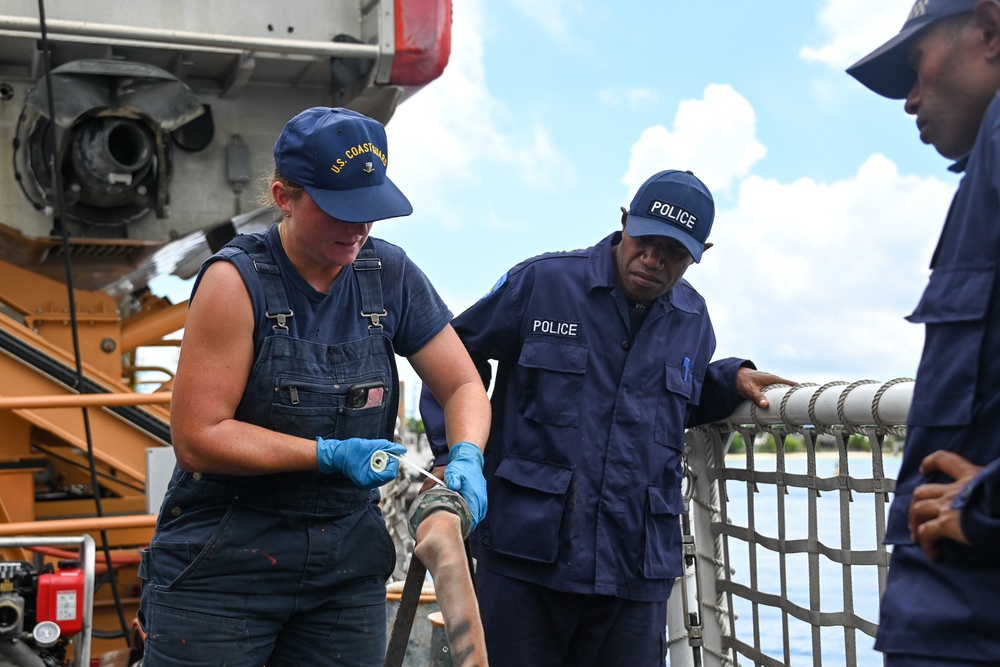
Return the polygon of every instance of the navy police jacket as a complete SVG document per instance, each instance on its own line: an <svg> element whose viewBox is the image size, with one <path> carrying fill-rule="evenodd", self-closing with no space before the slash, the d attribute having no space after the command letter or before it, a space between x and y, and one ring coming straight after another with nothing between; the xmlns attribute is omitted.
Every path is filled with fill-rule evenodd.
<svg viewBox="0 0 1000 667"><path fill-rule="evenodd" d="M1000 96L994 98L986 113L933 258L929 283L909 321L926 325L924 349L916 377L903 459L887 526L886 541L894 546L880 616L876 647L881 651L947 657L953 660L1000 660L1000 471L1000 187ZM962 527L972 547L946 540L939 544L939 559L932 562L910 538L907 517L913 490L922 483L954 481L938 473L929 478L918 471L922 459L939 448L952 451L985 468L954 505L962 508Z"/></svg>
<svg viewBox="0 0 1000 667"><path fill-rule="evenodd" d="M710 364L716 341L704 300L685 280L654 302L638 332L631 331L626 297L617 285L611 249L622 237L617 232L589 249L536 256L512 268L486 296L451 322L488 384L491 372L488 360L497 360L497 376L492 394L493 426L487 446L484 473L488 482L489 510L476 535L479 564L504 575L568 592L606 595L641 601L666 600L674 579L682 574L679 516L683 511L681 455L685 444L685 427L727 417L742 399L735 391L735 375L743 360L730 359ZM442 411L426 390L420 405L427 432L440 464L447 460Z"/></svg>

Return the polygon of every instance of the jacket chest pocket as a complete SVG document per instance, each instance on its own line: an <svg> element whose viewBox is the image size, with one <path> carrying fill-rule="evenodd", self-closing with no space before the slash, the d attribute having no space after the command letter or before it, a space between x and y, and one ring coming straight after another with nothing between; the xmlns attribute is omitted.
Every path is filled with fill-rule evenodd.
<svg viewBox="0 0 1000 667"><path fill-rule="evenodd" d="M917 307L907 320L926 325L925 344L918 371L908 421L911 425L930 426L961 426L969 423L972 418L987 320L996 277L995 268L982 269L935 269Z"/></svg>
<svg viewBox="0 0 1000 667"><path fill-rule="evenodd" d="M545 340L529 339L524 342L518 364L519 385L520 390L519 405L522 414L529 419L547 425L570 427L578 427L587 365L588 350L587 346L559 343Z"/></svg>
<svg viewBox="0 0 1000 667"><path fill-rule="evenodd" d="M697 403L700 399L702 379L695 376L690 365L690 360L679 364L666 363L664 381L665 393L659 395L655 408L655 420L654 439L658 444L683 451L685 440L685 430L689 405Z"/></svg>

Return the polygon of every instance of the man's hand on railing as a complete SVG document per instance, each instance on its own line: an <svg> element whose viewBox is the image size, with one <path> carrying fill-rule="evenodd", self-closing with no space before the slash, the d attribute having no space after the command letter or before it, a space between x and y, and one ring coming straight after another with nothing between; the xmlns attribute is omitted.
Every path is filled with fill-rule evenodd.
<svg viewBox="0 0 1000 667"><path fill-rule="evenodd" d="M970 544L961 526L961 509L953 506L956 500L971 481L982 469L959 455L945 450L939 450L925 457L921 463L920 472L926 476L939 471L956 481L946 484L927 483L919 486L914 490L909 510L909 527L912 539L917 542L932 560L938 559L937 540L950 539L967 545Z"/></svg>
<svg viewBox="0 0 1000 667"><path fill-rule="evenodd" d="M769 407L769 403L765 397L763 391L766 387L773 385L786 385L793 386L799 383L747 367L743 367L738 370L736 380L736 387L739 394L748 399L764 410Z"/></svg>

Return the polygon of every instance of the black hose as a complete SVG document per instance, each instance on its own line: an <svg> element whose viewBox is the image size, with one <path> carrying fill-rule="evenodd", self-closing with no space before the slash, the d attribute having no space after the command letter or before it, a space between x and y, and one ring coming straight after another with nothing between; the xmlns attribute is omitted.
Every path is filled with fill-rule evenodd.
<svg viewBox="0 0 1000 667"><path fill-rule="evenodd" d="M80 348L72 265L68 231L63 223L64 205L61 177L61 159L58 155L54 129L47 136L50 146L49 154L53 156L51 167L51 181L53 185L54 226L53 233L61 236L65 267L76 376L76 386L83 394L85 387ZM39 0L39 16L49 117L55 126L54 94L52 79L51 52L47 34L44 0ZM131 636L124 612L110 548L107 531L100 530L101 544L111 579L114 601L125 640L131 647ZM94 491L94 499L97 516L103 517L104 513L99 490L99 483L88 409L83 406L82 411L91 481Z"/></svg>

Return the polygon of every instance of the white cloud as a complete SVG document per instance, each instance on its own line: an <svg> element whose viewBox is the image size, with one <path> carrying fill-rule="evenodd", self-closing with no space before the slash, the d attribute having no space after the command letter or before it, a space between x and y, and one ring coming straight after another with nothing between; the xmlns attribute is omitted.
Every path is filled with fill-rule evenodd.
<svg viewBox="0 0 1000 667"><path fill-rule="evenodd" d="M467 0L453 10L452 49L449 62L442 76L404 102L405 108L396 114L387 127L390 143L391 177L407 195L421 215L447 227L454 227L468 222L455 208L452 201L455 188L488 184L490 170L501 170L506 178L516 181L512 186L543 191L560 186L575 179L574 167L552 142L547 127L516 116L520 110L510 110L493 96L487 85L483 60L485 25L482 2ZM396 223L389 221L380 224L383 229Z"/></svg>
<svg viewBox="0 0 1000 667"><path fill-rule="evenodd" d="M706 87L702 99L681 101L675 118L673 131L662 125L647 128L632 147L628 169L622 179L629 192L629 199L645 179L660 170L674 168L692 170L713 192L727 190L739 179L747 175L752 167L766 155L766 147L756 139L756 115L750 103L730 86L725 84L713 84Z"/></svg>
<svg viewBox="0 0 1000 667"><path fill-rule="evenodd" d="M627 188L626 202L645 178L664 168L690 168L717 193L723 193L712 238L716 245L687 275L708 301L719 341L719 356L749 356L761 367L799 381L886 379L914 375L924 331L902 319L915 305L926 282L927 265L955 186L939 179L900 173L895 163L880 155L870 155L851 177L829 183L804 178L787 183L752 173L768 151L756 135L757 114L747 99L728 84L707 85L701 98L682 101L671 123L646 128L631 149L628 167L620 182ZM452 58L445 75L410 100L389 126L394 146L394 178L413 199L420 213L444 220L453 215L455 187L481 186L487 169L504 171L513 188L558 188L572 168L544 128L522 120L489 92L482 63L483 4L468 0L456 9ZM822 47L803 49L802 55L838 68L849 64L899 29L911 0L891 1L886 8L848 0L830 0L819 17L830 39ZM607 104L640 101L649 91L602 90L598 97ZM503 225L487 208L476 219L452 220L450 224ZM401 367L405 378L416 379L404 362Z"/></svg>
<svg viewBox="0 0 1000 667"><path fill-rule="evenodd" d="M881 381L914 376L923 338L923 328L903 320L914 308L926 283L929 260L955 187L937 178L901 174L896 164L880 154L870 156L851 177L828 183L803 178L788 183L751 174L738 182L733 205L719 210L711 238L716 245L686 275L708 302L719 344L717 357L734 356L751 358L763 369L800 382L853 381L867 379ZM724 151L715 154L715 160L726 161Z"/></svg>
<svg viewBox="0 0 1000 667"><path fill-rule="evenodd" d="M800 381L855 380L875 375L878 381L914 374L924 331L902 319L913 309L926 283L927 267L954 188L937 178L900 174L895 164L881 155L873 155L848 179L826 184L803 178L788 184L752 175L741 183L735 208L718 212L712 238L716 245L687 276L707 297L724 355L749 356L771 370Z"/></svg>
<svg viewBox="0 0 1000 667"><path fill-rule="evenodd" d="M798 381L856 380L866 378L885 380L914 374L924 331L902 319L914 308L926 283L928 263L955 186L936 178L901 174L895 163L880 154L870 155L853 176L829 184L806 178L785 182L750 173L767 150L756 138L754 110L746 99L727 85L708 86L702 100L686 100L679 105L673 131L661 126L648 128L632 148L632 160L622 180L634 190L650 173L672 166L689 167L714 190L732 187L736 192L731 204L719 206L710 240L716 244L686 276L707 299L719 342L719 356L752 357L760 367Z"/></svg>
<svg viewBox="0 0 1000 667"><path fill-rule="evenodd" d="M819 15L819 21L827 36L827 42L819 47L804 46L799 52L803 59L821 62L841 71L883 43L899 31L909 13L913 0L881 0L877 3L870 0L828 0Z"/></svg>
<svg viewBox="0 0 1000 667"><path fill-rule="evenodd" d="M413 203L415 212L413 218L379 221L376 235L392 240L406 232L410 234L418 221L426 236L433 236L433 228L475 227L481 229L507 229L512 223L497 216L490 202L497 192L548 191L560 188L576 179L576 168L554 143L546 127L523 116L523 109L510 109L493 95L488 86L484 64L484 40L489 35L485 4L480 0L464 0L453 8L451 56L442 76L407 100L387 126L390 144L390 176ZM408 388L406 410L412 413L421 383L405 359L399 359L399 371ZM456 314L470 304L456 295L448 280L436 283L440 293ZM542 3L522 4L522 11L553 12ZM469 198L484 196L483 206L473 206L474 215L470 215ZM406 246L412 256L420 252L421 247L416 243ZM536 12L535 18L551 28L557 28ZM449 250L448 241L442 237L439 252ZM457 253L471 251L467 246L449 249Z"/></svg>

